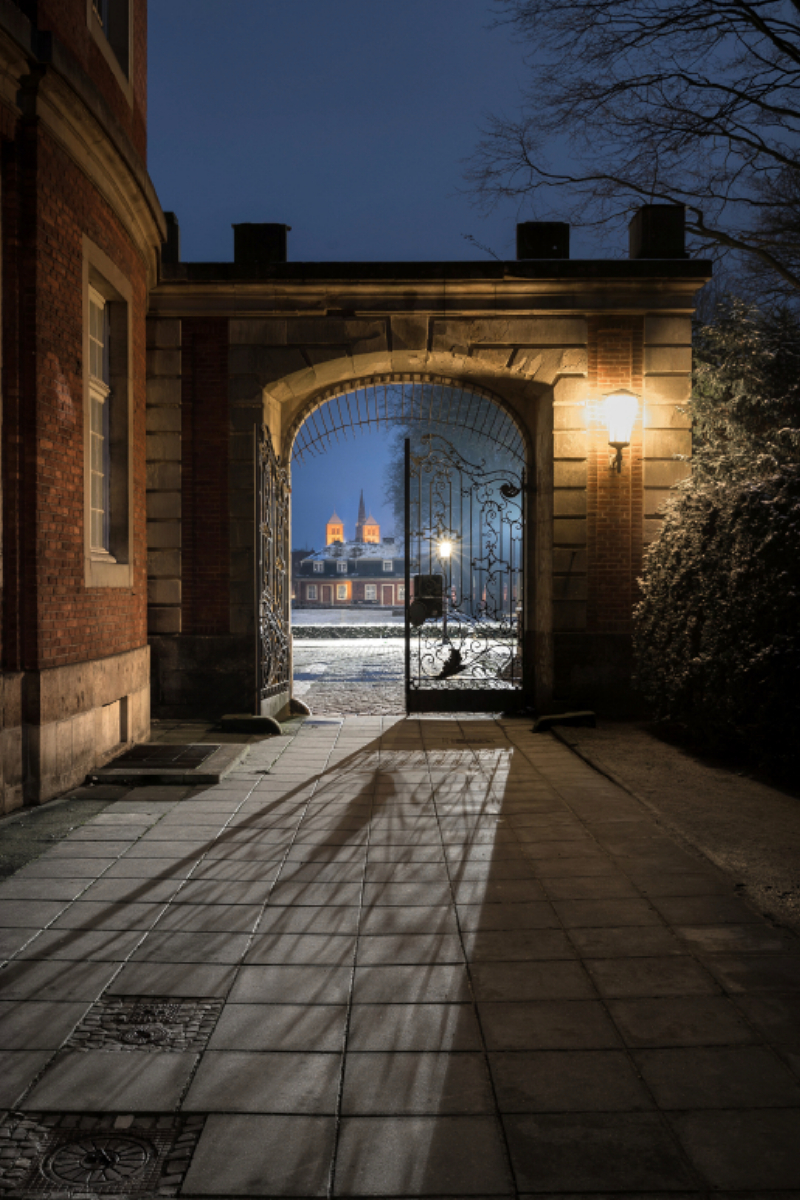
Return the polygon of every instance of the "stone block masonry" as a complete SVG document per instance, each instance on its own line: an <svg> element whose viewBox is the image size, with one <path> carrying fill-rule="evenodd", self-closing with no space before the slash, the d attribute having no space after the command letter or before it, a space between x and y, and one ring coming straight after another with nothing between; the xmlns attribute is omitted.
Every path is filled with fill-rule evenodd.
<svg viewBox="0 0 800 1200"><path fill-rule="evenodd" d="M181 323L178 319L147 322L147 445L146 494L148 554L148 631L152 634L176 634L181 632L182 573L181 553L182 545L182 452Z"/></svg>

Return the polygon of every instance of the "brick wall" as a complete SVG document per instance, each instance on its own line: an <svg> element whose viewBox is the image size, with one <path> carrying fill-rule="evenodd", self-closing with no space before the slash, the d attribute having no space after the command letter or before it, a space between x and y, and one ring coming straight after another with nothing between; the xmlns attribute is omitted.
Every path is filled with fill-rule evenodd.
<svg viewBox="0 0 800 1200"><path fill-rule="evenodd" d="M635 422L630 446L625 449L621 474L609 468L611 450L602 411L603 397L617 388L625 388L641 396L643 391L643 317L596 317L589 320L588 389L589 393L587 479L587 628L592 633L627 633L631 630L637 578L641 572L643 543L643 446L641 409Z"/></svg>
<svg viewBox="0 0 800 1200"><path fill-rule="evenodd" d="M8 582L11 593L4 625L4 669L14 670L61 666L128 651L145 645L144 403L146 278L144 263L106 204L81 172L38 124L22 122L15 144L4 146L4 183L17 176L20 216L16 219L11 196L4 208L3 249L4 283L8 286L15 274L19 299L3 306L3 328L6 371L4 403L9 424L4 497ZM131 355L133 423L133 588L86 588L84 580L84 446L82 328L82 236L84 232L108 256L131 284L133 296ZM15 423L25 448L15 440Z"/></svg>
<svg viewBox="0 0 800 1200"><path fill-rule="evenodd" d="M122 92L113 72L90 30L87 20L87 0L37 0L37 25L40 30L52 32L74 56L76 61L99 90L115 116L127 133L144 161L146 154L147 79L147 0L131 0L133 8L133 41L132 72L133 106Z"/></svg>
<svg viewBox="0 0 800 1200"><path fill-rule="evenodd" d="M182 514L182 633L204 635L224 634L230 631L230 525L229 508L228 321L220 319L185 319L182 323L182 422L181 426Z"/></svg>

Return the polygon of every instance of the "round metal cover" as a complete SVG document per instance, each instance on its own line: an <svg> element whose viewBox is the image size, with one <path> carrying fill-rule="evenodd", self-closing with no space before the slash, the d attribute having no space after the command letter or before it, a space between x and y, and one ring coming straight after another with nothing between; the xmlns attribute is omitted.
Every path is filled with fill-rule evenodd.
<svg viewBox="0 0 800 1200"><path fill-rule="evenodd" d="M114 1188L129 1181L133 1184L149 1164L153 1154L153 1146L134 1137L114 1134L104 1135L87 1134L60 1146L47 1156L42 1165L43 1172L56 1183L100 1190Z"/></svg>

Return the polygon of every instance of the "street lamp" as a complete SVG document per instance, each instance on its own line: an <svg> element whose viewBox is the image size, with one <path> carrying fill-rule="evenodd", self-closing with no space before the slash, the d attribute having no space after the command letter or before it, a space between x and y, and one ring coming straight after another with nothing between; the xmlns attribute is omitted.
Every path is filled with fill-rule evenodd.
<svg viewBox="0 0 800 1200"><path fill-rule="evenodd" d="M616 451L615 456L610 461L610 469L621 473L623 448L630 445L633 427L638 411L638 396L624 388L604 397L603 408L605 422L608 428L609 443Z"/></svg>
<svg viewBox="0 0 800 1200"><path fill-rule="evenodd" d="M438 544L438 555L440 559L446 560L451 557L453 550L453 542L447 539L443 539Z"/></svg>

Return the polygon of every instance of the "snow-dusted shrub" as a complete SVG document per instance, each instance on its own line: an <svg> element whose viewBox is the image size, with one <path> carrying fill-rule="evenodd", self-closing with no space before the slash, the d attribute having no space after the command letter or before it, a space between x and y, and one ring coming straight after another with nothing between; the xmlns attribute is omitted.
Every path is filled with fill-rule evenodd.
<svg viewBox="0 0 800 1200"><path fill-rule="evenodd" d="M635 609L636 682L657 716L683 724L711 746L741 748L756 760L786 766L797 760L800 737L800 318L790 313L763 315L735 301L696 336L694 385L691 406L694 424L693 475L677 487L666 509L661 533L646 555L641 601Z"/></svg>

